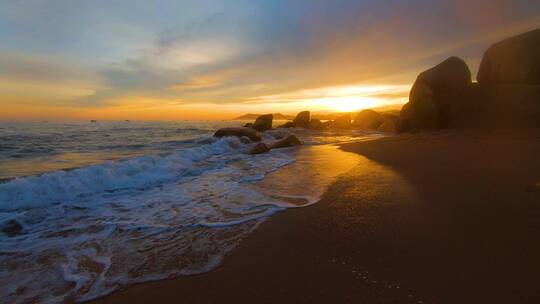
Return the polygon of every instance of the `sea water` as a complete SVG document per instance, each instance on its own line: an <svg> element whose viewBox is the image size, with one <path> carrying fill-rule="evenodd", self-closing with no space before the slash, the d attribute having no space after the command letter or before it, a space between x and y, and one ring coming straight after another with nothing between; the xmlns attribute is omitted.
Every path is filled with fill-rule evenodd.
<svg viewBox="0 0 540 304"><path fill-rule="evenodd" d="M265 154L252 156L247 153L253 144L233 137L215 138L211 136L217 128L242 125L240 121L122 122L50 122L0 123L0 227L3 231L0 235L0 298L9 303L54 303L66 300L83 301L96 298L130 284L207 272L218 266L225 255L270 215L285 209L306 206L317 201L326 182L318 170L292 169L295 182L285 182L276 171L300 160L305 168L315 168L309 161L319 161L308 148L317 145L363 139L380 135L346 131L321 132L295 129L278 129L263 133L263 139L271 141L293 131L308 147L277 149ZM335 172L341 172L333 165L316 167Z"/></svg>

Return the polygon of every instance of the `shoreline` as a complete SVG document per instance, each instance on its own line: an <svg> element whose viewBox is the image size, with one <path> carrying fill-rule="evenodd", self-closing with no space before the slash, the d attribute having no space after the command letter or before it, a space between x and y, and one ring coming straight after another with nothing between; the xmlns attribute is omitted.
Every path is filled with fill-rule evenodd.
<svg viewBox="0 0 540 304"><path fill-rule="evenodd" d="M341 145L342 150L362 155L360 163L333 183L317 204L304 208L288 210L269 218L255 231L246 237L224 260L221 266L206 274L134 285L97 300L92 303L143 302L154 301L169 303L181 301L207 303L238 300L265 303L324 302L405 303L474 303L480 302L501 303L526 303L540 300L540 293L535 286L535 278L540 268L540 246L537 220L540 216L540 188L534 184L540 180L540 132L536 130L494 132L480 131L454 131L406 135Z"/></svg>

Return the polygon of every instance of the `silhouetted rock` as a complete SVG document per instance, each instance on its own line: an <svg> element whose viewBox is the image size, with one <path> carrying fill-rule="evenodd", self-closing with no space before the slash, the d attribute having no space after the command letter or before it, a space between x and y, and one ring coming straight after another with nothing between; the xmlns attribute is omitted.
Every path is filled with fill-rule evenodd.
<svg viewBox="0 0 540 304"><path fill-rule="evenodd" d="M351 129L352 126L351 121L351 117L349 113L346 114L341 116L335 119L332 124L332 127L340 129Z"/></svg>
<svg viewBox="0 0 540 304"><path fill-rule="evenodd" d="M258 131L263 132L272 129L273 114L265 114L267 115L263 115L259 116L251 127L252 128Z"/></svg>
<svg viewBox="0 0 540 304"><path fill-rule="evenodd" d="M266 153L270 151L270 149L267 144L260 142L262 143L257 143L254 147L253 146L249 152L249 154L255 155L256 154L261 154Z"/></svg>
<svg viewBox="0 0 540 304"><path fill-rule="evenodd" d="M467 89L472 85L471 74L466 63L462 59L455 57L451 57L434 67L421 73L417 78L411 90L409 98L409 102L402 110L400 116L405 128L416 130L421 129L437 129L448 127L450 116L453 111L459 111L459 103L463 101L463 97Z"/></svg>
<svg viewBox="0 0 540 304"><path fill-rule="evenodd" d="M286 123L283 125L279 127L283 128L292 128L296 127L295 123L294 122L290 122L290 121Z"/></svg>
<svg viewBox="0 0 540 304"><path fill-rule="evenodd" d="M298 113L293 122L296 127L308 128L311 116L310 112L308 111L303 111L299 113Z"/></svg>
<svg viewBox="0 0 540 304"><path fill-rule="evenodd" d="M523 34L512 37L497 43L492 46L485 52L478 72L477 79L480 84L510 84L533 85L540 85L540 28Z"/></svg>
<svg viewBox="0 0 540 304"><path fill-rule="evenodd" d="M371 110L363 110L356 115L352 124L353 127L359 129L377 129L382 123L381 115L375 111Z"/></svg>
<svg viewBox="0 0 540 304"><path fill-rule="evenodd" d="M325 130L326 128L326 126L318 119L311 119L311 121L309 123L309 128L315 130Z"/></svg>
<svg viewBox="0 0 540 304"><path fill-rule="evenodd" d="M287 135L281 139L280 139L268 144L268 147L271 149L289 147L300 145L302 145L302 142L294 135L291 134Z"/></svg>
<svg viewBox="0 0 540 304"><path fill-rule="evenodd" d="M254 124L252 123L247 123L243 126L245 127L249 127L249 128L253 127Z"/></svg>
<svg viewBox="0 0 540 304"><path fill-rule="evenodd" d="M253 141L259 141L261 140L261 136L259 132L254 129L245 127L242 127L238 128L222 128L215 132L214 137L221 137L230 136L243 137L243 136L247 137Z"/></svg>
<svg viewBox="0 0 540 304"><path fill-rule="evenodd" d="M20 223L15 220L9 220L9 221L3 224L0 231L10 237L16 236L17 235L21 233L23 229L23 227Z"/></svg>
<svg viewBox="0 0 540 304"><path fill-rule="evenodd" d="M381 114L380 116L382 123L378 126L377 130L384 132L397 133L400 129L400 120L397 116L389 114Z"/></svg>

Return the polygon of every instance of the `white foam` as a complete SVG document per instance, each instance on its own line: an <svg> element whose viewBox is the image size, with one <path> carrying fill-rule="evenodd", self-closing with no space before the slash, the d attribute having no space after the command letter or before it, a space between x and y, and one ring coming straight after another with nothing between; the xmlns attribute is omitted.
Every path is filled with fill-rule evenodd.
<svg viewBox="0 0 540 304"><path fill-rule="evenodd" d="M263 178L267 174L294 161L290 151L276 152L253 157L244 153L250 148L235 138L206 139L207 144L161 156L145 156L72 170L16 179L0 185L0 223L15 219L24 226L24 233L10 237L0 233L0 264L17 271L0 273L0 298L13 303L22 303L36 296L39 302L58 302L67 296L81 301L95 298L128 284L188 274L205 272L215 268L225 253L232 249L243 236L251 231L265 218L282 209L278 201L252 189L249 185Z"/></svg>
<svg viewBox="0 0 540 304"><path fill-rule="evenodd" d="M0 298L9 303L24 303L30 300L45 303L61 302L69 296L77 301L86 301L106 294L130 284L210 271L218 265L225 254L234 248L243 237L252 231L269 216L281 210L307 206L317 202L325 187L332 179L323 172L335 172L338 167L328 163L327 154L310 153L298 156L295 149L278 149L262 155L251 156L246 153L250 147L233 138L216 139L208 137L200 140L199 146L174 152L166 155L137 157L126 160L13 180L0 185L0 224L12 220L22 224L24 233L10 237L0 232ZM276 170L294 162L296 158L305 165L288 170ZM314 160L320 164L319 171L305 170L312 167ZM290 202L297 200L304 202L299 205ZM304 183L303 178L308 179L309 187Z"/></svg>

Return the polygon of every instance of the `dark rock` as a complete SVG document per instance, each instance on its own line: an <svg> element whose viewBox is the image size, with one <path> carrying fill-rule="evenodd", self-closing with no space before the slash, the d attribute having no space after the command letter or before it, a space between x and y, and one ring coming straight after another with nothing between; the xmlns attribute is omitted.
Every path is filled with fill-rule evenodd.
<svg viewBox="0 0 540 304"><path fill-rule="evenodd" d="M12 237L21 234L22 230L23 230L23 226L15 220L9 220L9 221L3 224L0 231L10 237Z"/></svg>
<svg viewBox="0 0 540 304"><path fill-rule="evenodd" d="M308 128L309 127L309 123L311 119L310 112L308 111L303 111L299 113L298 113L293 122L296 127Z"/></svg>
<svg viewBox="0 0 540 304"><path fill-rule="evenodd" d="M382 123L378 126L377 130L384 132L394 133L399 132L400 128L399 124L400 122L398 117L393 115L386 114L381 116Z"/></svg>
<svg viewBox="0 0 540 304"><path fill-rule="evenodd" d="M464 100L465 91L472 86L471 74L465 62L457 57L451 57L440 64L428 70L421 73L417 78L411 90L409 98L409 102L402 110L400 114L404 129L412 130L429 129L440 129L448 127L452 113L458 111Z"/></svg>
<svg viewBox="0 0 540 304"><path fill-rule="evenodd" d="M245 127L249 127L249 128L253 127L254 124L252 123L247 123L243 126Z"/></svg>
<svg viewBox="0 0 540 304"><path fill-rule="evenodd" d="M349 113L346 114L335 119L332 124L332 127L340 129L351 129L352 126L351 121L351 117Z"/></svg>
<svg viewBox="0 0 540 304"><path fill-rule="evenodd" d="M251 127L252 128L258 131L263 132L272 129L273 114L265 114L267 115L262 115L257 118L254 123Z"/></svg>
<svg viewBox="0 0 540 304"><path fill-rule="evenodd" d="M364 110L360 112L359 112L354 119L352 126L355 128L360 129L377 129L383 122L381 118L381 115L375 111L371 110Z"/></svg>
<svg viewBox="0 0 540 304"><path fill-rule="evenodd" d="M294 122L290 122L290 121L286 123L283 125L279 127L283 128L295 128L296 126Z"/></svg>
<svg viewBox="0 0 540 304"><path fill-rule="evenodd" d="M318 130L325 130L326 128L326 126L318 119L311 119L311 121L309 123L309 129Z"/></svg>
<svg viewBox="0 0 540 304"><path fill-rule="evenodd" d="M300 145L302 145L302 142L294 135L290 134L286 136L279 140L277 140L269 144L268 145L270 149L280 148L289 147Z"/></svg>
<svg viewBox="0 0 540 304"><path fill-rule="evenodd" d="M270 151L270 149L267 144L260 142L262 143L257 143L254 147L253 146L249 152L249 154L255 155L256 154L261 154L266 153Z"/></svg>
<svg viewBox="0 0 540 304"><path fill-rule="evenodd" d="M480 84L510 84L533 85L540 85L540 28L523 34L512 37L497 43L492 46L485 52L478 72L477 79Z"/></svg>
<svg viewBox="0 0 540 304"><path fill-rule="evenodd" d="M240 128L222 128L215 132L214 137L220 137L231 136L242 137L244 136L248 138L253 141L261 141L261 136L259 132L254 129L250 128L242 127Z"/></svg>

